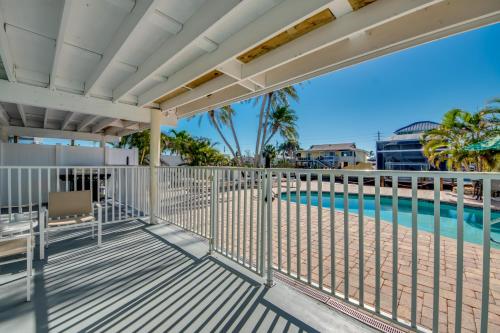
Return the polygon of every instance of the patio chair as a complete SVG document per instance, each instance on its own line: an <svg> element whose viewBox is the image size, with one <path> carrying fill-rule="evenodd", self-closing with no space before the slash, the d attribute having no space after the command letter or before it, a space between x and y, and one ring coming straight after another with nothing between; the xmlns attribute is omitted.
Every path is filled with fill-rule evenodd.
<svg viewBox="0 0 500 333"><path fill-rule="evenodd" d="M92 238L94 238L94 227L97 226L98 247L101 247L102 237L102 206L98 203L93 204L97 211L97 219L95 218L91 195L91 191L75 191L71 192L49 192L48 209L44 208L41 213L40 218L40 260L45 259L45 249L49 244L49 233L55 231L59 231L82 228L91 228L92 232Z"/></svg>
<svg viewBox="0 0 500 333"><path fill-rule="evenodd" d="M10 223L0 223L0 261L0 265L5 265L16 262L26 261L27 298L28 303L31 299L32 262L33 260L33 247L34 243L33 238L33 222L31 219L30 222L26 222L18 223L14 222ZM26 257L15 257L25 253ZM26 229L22 226L27 224ZM21 226L21 229L16 227Z"/></svg>

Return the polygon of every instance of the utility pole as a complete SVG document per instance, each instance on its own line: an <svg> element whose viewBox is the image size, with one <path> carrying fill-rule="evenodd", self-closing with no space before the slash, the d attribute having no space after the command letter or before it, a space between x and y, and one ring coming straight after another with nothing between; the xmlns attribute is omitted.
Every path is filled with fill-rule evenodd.
<svg viewBox="0 0 500 333"><path fill-rule="evenodd" d="M381 132L379 131L377 131L377 141L380 141L381 139Z"/></svg>

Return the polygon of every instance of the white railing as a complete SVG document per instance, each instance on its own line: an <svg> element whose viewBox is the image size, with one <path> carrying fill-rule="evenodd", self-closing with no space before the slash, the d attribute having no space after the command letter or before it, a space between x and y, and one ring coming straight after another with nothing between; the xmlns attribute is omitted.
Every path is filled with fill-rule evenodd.
<svg viewBox="0 0 500 333"><path fill-rule="evenodd" d="M452 329L458 332L463 328L484 332L495 324L488 320L499 316L497 305L489 309L491 294L498 295L497 283L490 289L490 261L497 273L500 268L500 247L492 239L491 222L500 214L491 210L492 183L500 181L500 173L409 172L282 169L213 168L190 167L164 168L159 169L160 198L158 217L210 239L210 249L261 275L266 275L268 284L272 286L274 273L283 274L309 286L409 328L435 331ZM481 182L483 200L474 200L464 194L465 183L471 180ZM449 186L453 183L457 192L439 191L443 182ZM418 185L427 186L429 190L418 189ZM500 232L496 227L494 235Z"/></svg>
<svg viewBox="0 0 500 333"><path fill-rule="evenodd" d="M104 217L103 222L119 221L149 215L149 167L101 166L90 167L86 166L57 167L23 166L0 167L0 191L1 221L11 221L19 218L18 214L22 214L23 218L38 219L39 207L47 206L48 192L59 191L91 190L93 196L93 202L102 202Z"/></svg>

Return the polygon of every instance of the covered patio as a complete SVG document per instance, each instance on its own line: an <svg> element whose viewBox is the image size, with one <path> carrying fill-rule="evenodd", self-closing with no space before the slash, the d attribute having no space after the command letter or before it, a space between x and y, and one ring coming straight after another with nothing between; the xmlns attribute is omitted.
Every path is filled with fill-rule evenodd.
<svg viewBox="0 0 500 333"><path fill-rule="evenodd" d="M25 263L8 264L0 272L0 331L42 332L47 331L372 331L495 331L500 321L497 245L490 241L495 213L491 192L500 175L483 173L323 171L227 168L160 168L160 138L162 126L175 127L179 120L232 103L242 101L376 57L500 21L499 0L287 0L18 0L0 0L0 138L3 144L18 136L59 138L100 142L103 147L130 133L150 129L149 166L95 165L83 158L82 165L7 163L0 158L1 222L12 223L20 218L35 223L27 239L35 240L33 285L27 288ZM102 206L104 232L102 246L98 249L86 231L60 232L51 241L46 261L38 260L39 212L48 205L49 192L92 191L93 203ZM438 185L445 178L457 183L453 232L441 235L443 197ZM472 178L483 183L483 201L470 208L464 204L464 181ZM361 185L368 177L373 183L373 217L364 218L365 195L363 185L352 188L351 181ZM411 189L405 191L407 225L399 228L398 217L405 207L398 206L401 179L411 180ZM433 221L422 231L418 204L433 204ZM435 186L425 199L418 196L418 178L426 178ZM472 226L480 230L471 244L463 228ZM381 180L388 178L392 184L381 196ZM425 254L427 276L423 279L419 266ZM357 212L350 210L349 199L357 194ZM335 212L335 200L344 201L343 212ZM462 304L464 299L473 299L472 313ZM470 281L474 283L473 296L464 294ZM330 206L323 207L323 192L331 198ZM472 255L475 267L472 274L467 264ZM390 200L390 215L380 200ZM83 182L96 176L104 182ZM449 290L443 292L443 274ZM443 244L454 244L449 253ZM25 304L26 291L33 299ZM318 202L312 205L311 192Z"/></svg>

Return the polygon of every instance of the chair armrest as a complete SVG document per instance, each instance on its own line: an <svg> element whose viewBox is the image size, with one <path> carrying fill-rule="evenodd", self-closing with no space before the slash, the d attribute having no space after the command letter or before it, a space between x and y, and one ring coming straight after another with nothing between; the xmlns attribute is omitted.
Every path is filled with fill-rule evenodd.
<svg viewBox="0 0 500 333"><path fill-rule="evenodd" d="M96 202L94 203L94 207L98 209L102 209L102 205L100 203Z"/></svg>

